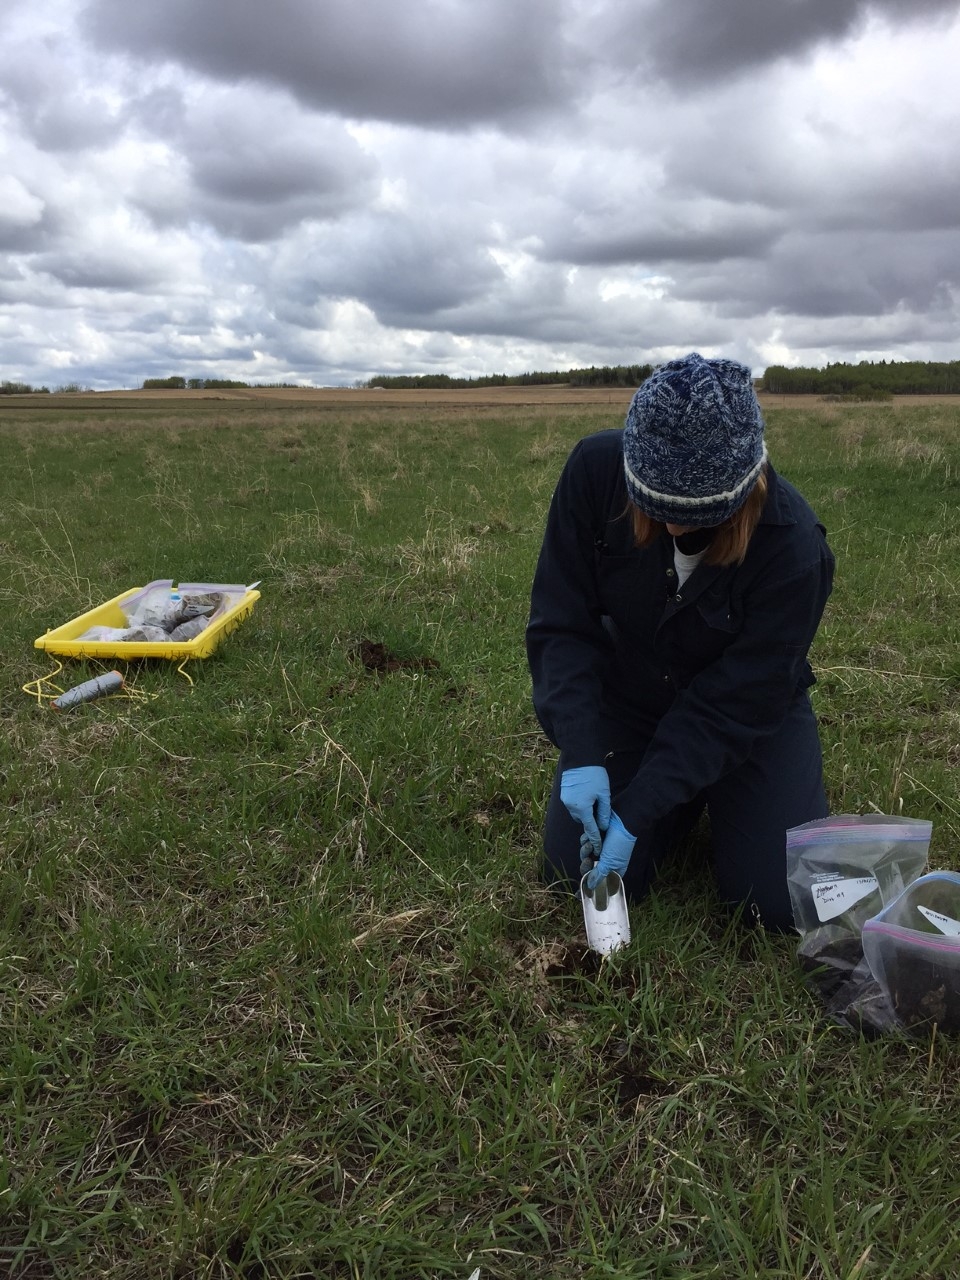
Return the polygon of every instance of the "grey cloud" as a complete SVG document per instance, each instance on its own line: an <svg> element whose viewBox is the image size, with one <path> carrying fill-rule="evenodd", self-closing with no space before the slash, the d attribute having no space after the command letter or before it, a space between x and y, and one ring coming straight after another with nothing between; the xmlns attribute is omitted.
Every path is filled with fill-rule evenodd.
<svg viewBox="0 0 960 1280"><path fill-rule="evenodd" d="M782 233L782 221L762 210L738 209L705 210L700 217L695 206L668 218L660 216L657 224L644 226L642 214L635 228L622 227L623 218L617 220L621 225L607 229L591 220L589 226L576 226L567 234L555 234L545 241L542 257L552 260L566 261L580 265L634 264L652 266L678 262L712 262L732 258L760 258Z"/></svg>
<svg viewBox="0 0 960 1280"><path fill-rule="evenodd" d="M932 232L953 232L955 258L960 259L960 171L947 161L945 156L924 158L911 154L892 159L887 174L854 175L849 190L835 193L833 198L821 198L816 210L799 216L808 225L825 231L886 230L902 235Z"/></svg>
<svg viewBox="0 0 960 1280"><path fill-rule="evenodd" d="M131 96L129 107L131 115L144 131L159 138L175 138L181 135L187 125L189 113L182 89L170 84L151 85Z"/></svg>
<svg viewBox="0 0 960 1280"><path fill-rule="evenodd" d="M613 309L602 306L590 287L579 293L571 283L568 263L527 261L519 277L502 270L484 247L482 228L458 226L454 215L446 222L441 214L415 220L400 213L367 218L361 233L333 228L330 235L308 237L303 234L282 252L270 286L271 309L294 323L313 320L311 307L323 298L353 297L369 308L382 325L397 329L426 330L465 337L490 337L576 344L585 340L622 342L623 336L620 320L605 322Z"/></svg>
<svg viewBox="0 0 960 1280"><path fill-rule="evenodd" d="M8 264L0 281L0 301L4 309L3 318L8 319L15 309L33 308L39 314L48 316L53 324L58 319L64 303L64 287L51 276L40 274L28 267L23 260Z"/></svg>
<svg viewBox="0 0 960 1280"><path fill-rule="evenodd" d="M67 94L36 103L31 110L21 109L21 115L33 141L42 150L65 152L76 152L110 145L125 130L125 121L105 103L95 98L78 94Z"/></svg>
<svg viewBox="0 0 960 1280"><path fill-rule="evenodd" d="M949 287L960 283L960 259L956 235L949 232L931 232L904 238L890 232L841 232L828 235L799 233L784 238L767 260L744 272L729 264L718 264L715 270L679 276L674 291L679 298L715 303L732 316L744 317L768 311L808 317L870 317L886 315L903 306L912 311L937 311L949 304Z"/></svg>
<svg viewBox="0 0 960 1280"><path fill-rule="evenodd" d="M721 346L730 340L730 324L703 307L696 316L675 314L667 305L658 308L622 307L610 309L600 307L578 308L529 294L518 305L509 305L502 295L463 308L442 318L443 327L452 333L465 337L481 335L497 340L519 340L537 344L559 344L580 351L592 353L586 363L608 364L633 361L655 349L672 346L685 348Z"/></svg>
<svg viewBox="0 0 960 1280"><path fill-rule="evenodd" d="M644 7L632 8L628 16L614 17L604 47L622 66L632 59L634 64L689 90L741 74L783 58L800 56L821 43L840 40L854 32L874 12L897 24L956 14L958 0L788 0L658 0Z"/></svg>
<svg viewBox="0 0 960 1280"><path fill-rule="evenodd" d="M763 209L771 224L793 229L831 231L894 229L903 232L951 229L960 226L960 137L954 129L937 133L912 120L899 136L879 128L863 137L853 138L835 123L806 116L797 132L805 137L794 146L789 139L790 122L775 116L772 128L749 119L736 133L736 156L731 158L718 143L725 127L734 137L735 123L726 119L715 132L699 134L664 156L664 194L667 199L683 196L700 204L708 200L719 206Z"/></svg>
<svg viewBox="0 0 960 1280"><path fill-rule="evenodd" d="M123 132L126 124L115 104L108 101L96 84L86 85L72 49L64 37L37 42L13 41L0 49L0 84L4 96L24 131L41 151L72 152L108 145Z"/></svg>
<svg viewBox="0 0 960 1280"><path fill-rule="evenodd" d="M319 297L355 297L369 307L383 324L417 328L454 307L485 292L502 274L481 244L455 227L428 215L415 219L396 213L366 216L361 227L354 226L349 233L316 236L311 244L296 249L290 268L302 275L301 294L304 287L313 287Z"/></svg>
<svg viewBox="0 0 960 1280"><path fill-rule="evenodd" d="M309 297L298 297L292 292L282 292L270 299L272 315L281 329L304 330L323 330L333 321L333 308L329 299L317 296L312 290Z"/></svg>
<svg viewBox="0 0 960 1280"><path fill-rule="evenodd" d="M487 339L497 343L524 342L551 345L597 353L586 362L608 363L616 358L610 353L621 349L633 360L642 349L672 343L686 344L693 341L709 346L721 340L723 328L712 308L704 308L694 317L691 308L676 308L668 303L621 301L605 305L597 296L593 281L572 279L566 263L528 262L521 276L485 271L470 290L452 291L445 304L426 317L407 307L401 294L390 311L382 307L376 312L383 323L416 329L428 321L430 329L464 338Z"/></svg>
<svg viewBox="0 0 960 1280"><path fill-rule="evenodd" d="M913 312L903 307L866 325L861 317L836 317L811 323L805 318L790 321L791 344L798 349L814 350L827 348L846 353L854 352L899 350L898 359L955 359L958 306L955 298L952 307L932 315ZM930 355L930 345L942 345L945 349L938 355ZM909 349L913 346L919 348L912 354Z"/></svg>
<svg viewBox="0 0 960 1280"><path fill-rule="evenodd" d="M378 166L338 121L301 110L288 96L251 88L244 92L233 90L203 94L189 105L169 90L150 94L138 105L138 120L151 133L159 127L168 153L164 160L155 162L134 190L133 200L159 227L204 220L226 236L248 241L272 241L301 221L334 219L370 203L378 191Z"/></svg>
<svg viewBox="0 0 960 1280"><path fill-rule="evenodd" d="M582 342L587 338L596 341L600 336L594 324L595 316L591 313L589 325L583 312L570 306L565 272L542 272L521 290L515 290L505 281L479 298L467 300L437 317L437 326L459 336L483 335L500 338L533 340L554 343L574 344Z"/></svg>
<svg viewBox="0 0 960 1280"><path fill-rule="evenodd" d="M0 248L9 251L21 251L37 246L43 234L47 213L46 202L15 175L9 173L0 175Z"/></svg>
<svg viewBox="0 0 960 1280"><path fill-rule="evenodd" d="M15 255L29 255L42 252L58 242L59 234L59 216L53 211L46 207L37 222L23 223L13 222L0 218L0 252Z"/></svg>
<svg viewBox="0 0 960 1280"><path fill-rule="evenodd" d="M343 210L347 206L334 200L324 202L314 196L286 199L267 205L260 199L221 199L214 195L202 194L190 204L190 216L192 220L206 222L223 236L251 243L275 240L291 227L313 219L323 219Z"/></svg>
<svg viewBox="0 0 960 1280"><path fill-rule="evenodd" d="M343 187L359 182L363 188L359 194L368 199L376 191L368 185L377 168L340 123L312 115L306 116L290 102L267 97L239 99L230 93L207 109L195 109L184 133L184 146L200 189L225 198L282 199L307 195L326 196Z"/></svg>
<svg viewBox="0 0 960 1280"><path fill-rule="evenodd" d="M250 242L264 242L278 239L290 228L305 222L331 220L361 206L363 196L370 196L369 181L352 184L331 168L311 167L293 163L287 158L274 156L258 169L240 170L226 164L212 163L206 168L192 167L197 188L189 203L189 217L207 222L223 235Z"/></svg>
<svg viewBox="0 0 960 1280"><path fill-rule="evenodd" d="M154 264L146 261L134 261L122 252L115 254L78 248L59 251L37 256L33 265L71 288L98 289L129 291L155 287L162 282L164 275Z"/></svg>
<svg viewBox="0 0 960 1280"><path fill-rule="evenodd" d="M828 316L844 315L868 317L882 315L903 305L918 312L942 306L947 281L958 276L957 242L953 237L937 246L936 235L923 237L906 247L897 237L884 235L874 237L857 234L832 238L828 245L811 240L770 263L770 279L779 296L779 306L798 314Z"/></svg>
<svg viewBox="0 0 960 1280"><path fill-rule="evenodd" d="M169 0L163 5L130 4L128 0L92 0L85 13L84 28L105 48L154 61L170 59L224 81L257 80L286 87L305 103L348 115L458 127L482 121L495 121L563 101L569 91L565 69L572 55L563 44L555 6L546 0L480 0L460 5L430 0L410 6L391 0L325 0L273 0L269 5L233 0Z"/></svg>

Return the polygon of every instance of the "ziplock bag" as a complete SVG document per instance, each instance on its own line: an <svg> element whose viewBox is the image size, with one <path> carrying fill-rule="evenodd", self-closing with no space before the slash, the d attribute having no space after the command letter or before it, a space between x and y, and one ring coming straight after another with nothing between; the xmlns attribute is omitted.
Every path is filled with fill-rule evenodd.
<svg viewBox="0 0 960 1280"><path fill-rule="evenodd" d="M913 881L893 902L863 924L863 950L873 975L906 1029L916 1029L936 1023L940 1030L960 1031L960 875L950 872L932 872Z"/></svg>
<svg viewBox="0 0 960 1280"><path fill-rule="evenodd" d="M930 820L883 815L836 815L791 828L786 833L787 876L795 924L802 936L797 957L833 1017L840 1022L863 1030L865 1022L878 1031L898 1025L895 1016L864 959L862 933L864 922L898 897L924 871L932 830Z"/></svg>

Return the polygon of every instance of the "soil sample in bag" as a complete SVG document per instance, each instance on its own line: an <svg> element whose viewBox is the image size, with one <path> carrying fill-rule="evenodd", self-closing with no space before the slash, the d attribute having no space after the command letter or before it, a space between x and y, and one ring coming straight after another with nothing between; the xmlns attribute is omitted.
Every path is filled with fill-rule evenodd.
<svg viewBox="0 0 960 1280"><path fill-rule="evenodd" d="M902 1025L909 1030L923 1030L935 1024L944 1031L960 1031L960 875L950 872L932 872L915 880L893 903L863 925L863 947L871 971L888 996Z"/></svg>
<svg viewBox="0 0 960 1280"><path fill-rule="evenodd" d="M859 1001L865 1010L880 1008L880 1024L887 1020L886 1004L864 959L862 932L864 922L893 900L924 870L933 826L928 820L881 815L836 815L787 830L787 874L796 927L802 935L797 956L810 984L830 1011L855 1010ZM855 1016L842 1018L850 1025L859 1025Z"/></svg>

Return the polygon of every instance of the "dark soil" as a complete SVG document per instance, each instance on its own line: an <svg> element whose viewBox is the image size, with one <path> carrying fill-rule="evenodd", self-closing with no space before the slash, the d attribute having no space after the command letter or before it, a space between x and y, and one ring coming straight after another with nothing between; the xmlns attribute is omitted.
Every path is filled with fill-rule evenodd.
<svg viewBox="0 0 960 1280"><path fill-rule="evenodd" d="M389 650L383 643L374 641L364 637L356 643L355 651L365 671L381 674L405 670L423 670L436 669L439 665L436 660L426 657L401 658Z"/></svg>

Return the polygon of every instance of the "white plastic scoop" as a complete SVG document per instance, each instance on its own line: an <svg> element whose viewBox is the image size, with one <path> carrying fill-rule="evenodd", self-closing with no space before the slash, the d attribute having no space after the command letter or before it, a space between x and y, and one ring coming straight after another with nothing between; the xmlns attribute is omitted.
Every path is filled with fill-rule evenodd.
<svg viewBox="0 0 960 1280"><path fill-rule="evenodd" d="M580 890L587 940L591 949L605 956L620 947L629 943L631 935L627 905L622 880L616 872L610 872L593 890L587 889L587 873L581 879Z"/></svg>

